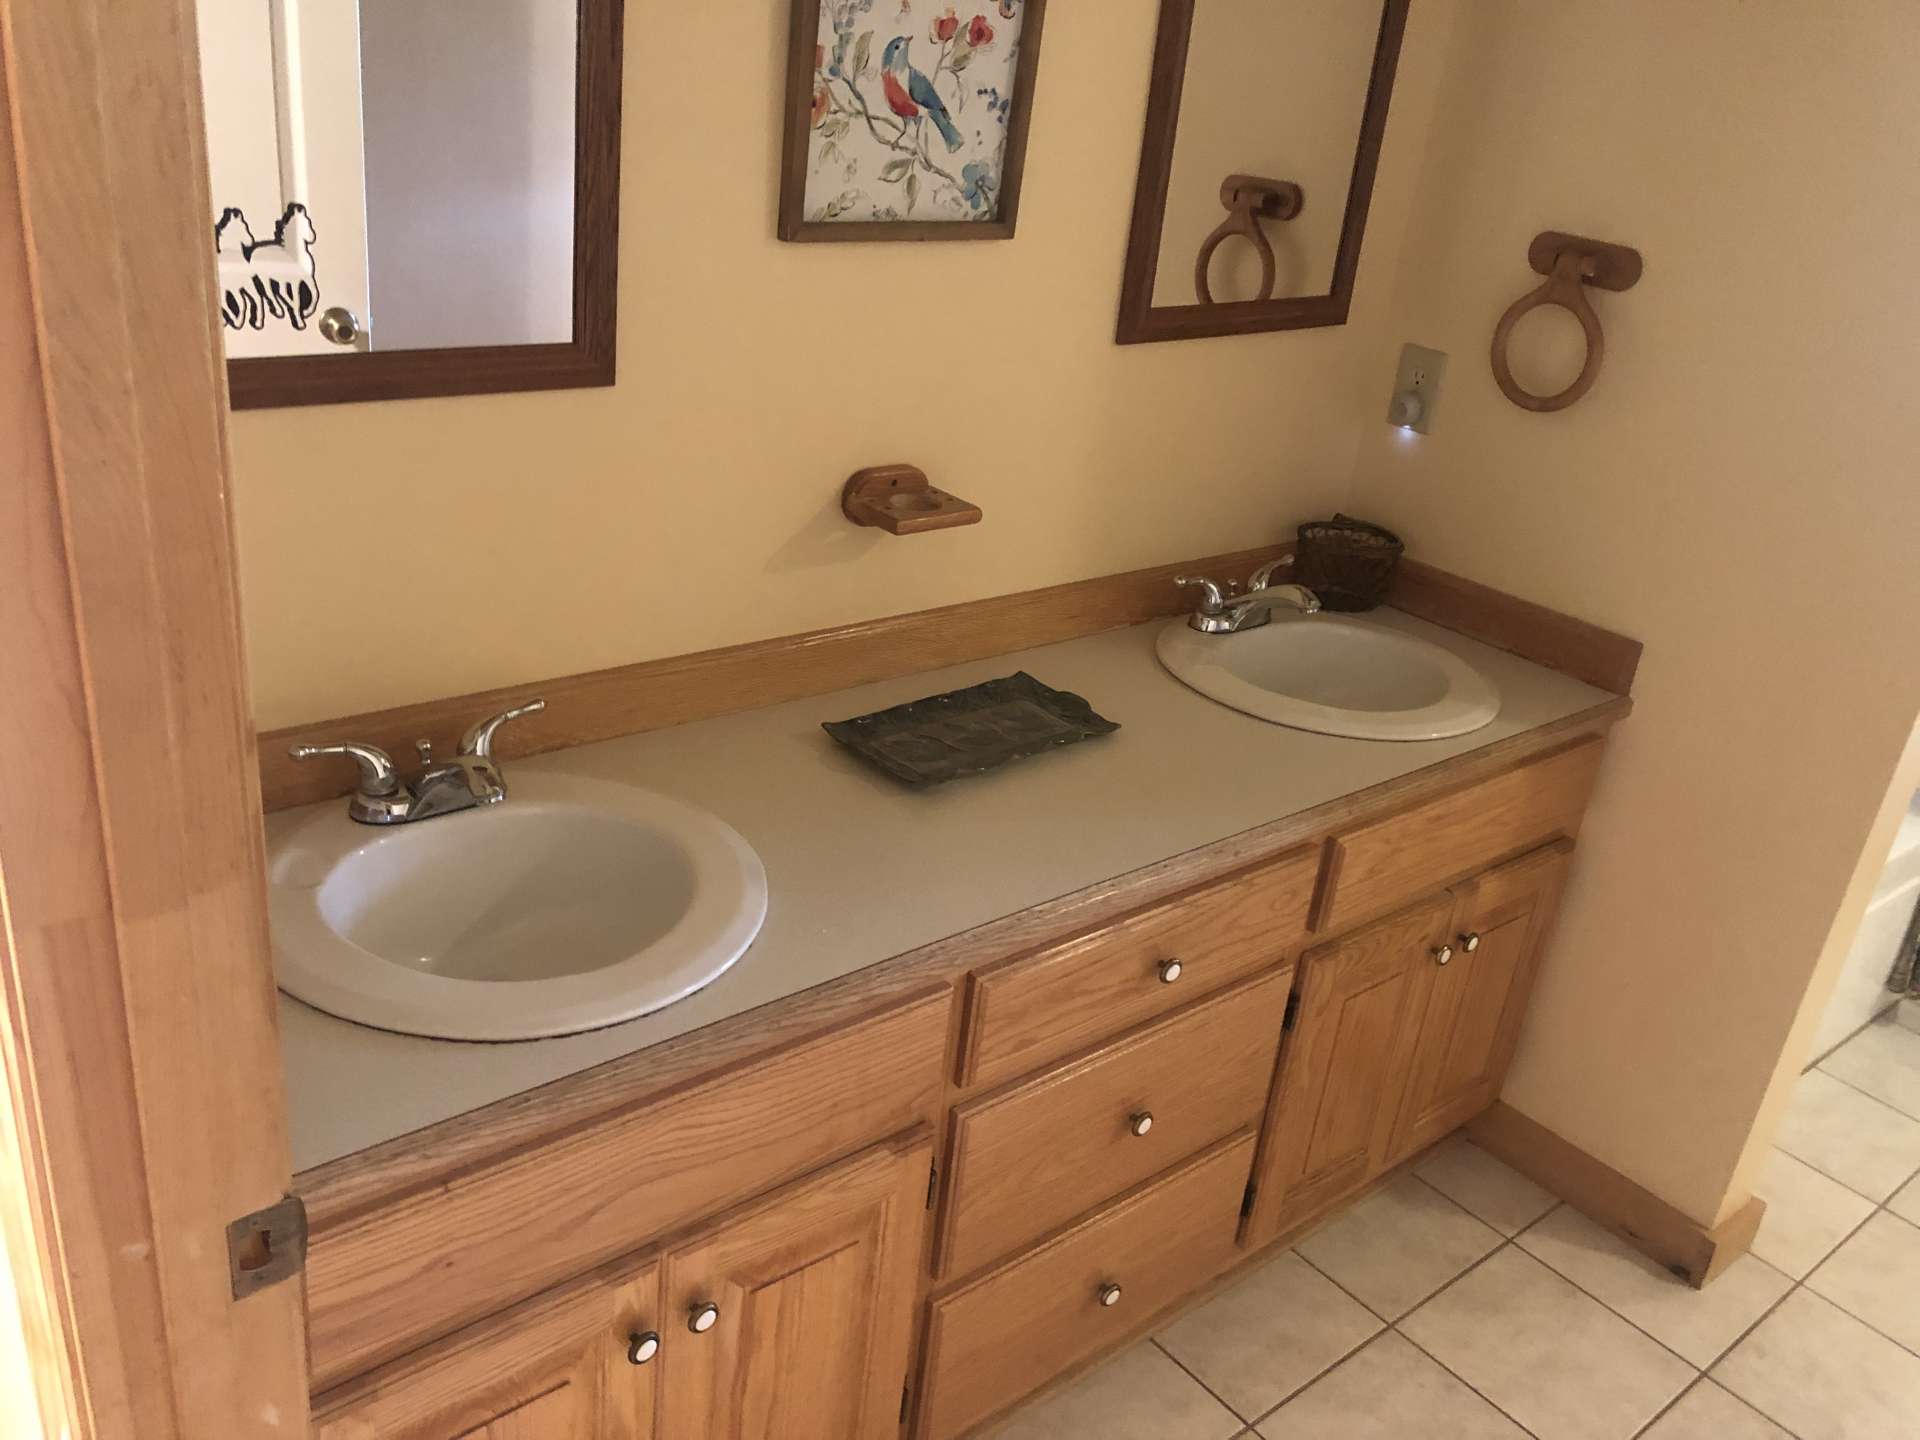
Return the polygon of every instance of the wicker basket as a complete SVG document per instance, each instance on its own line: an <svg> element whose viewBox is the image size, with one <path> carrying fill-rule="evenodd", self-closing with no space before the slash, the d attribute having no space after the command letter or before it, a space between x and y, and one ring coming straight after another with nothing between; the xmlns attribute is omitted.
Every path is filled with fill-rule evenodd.
<svg viewBox="0 0 1920 1440"><path fill-rule="evenodd" d="M1371 610L1384 601L1404 543L1389 530L1336 513L1332 520L1301 524L1292 578L1316 593L1327 611L1351 612Z"/></svg>

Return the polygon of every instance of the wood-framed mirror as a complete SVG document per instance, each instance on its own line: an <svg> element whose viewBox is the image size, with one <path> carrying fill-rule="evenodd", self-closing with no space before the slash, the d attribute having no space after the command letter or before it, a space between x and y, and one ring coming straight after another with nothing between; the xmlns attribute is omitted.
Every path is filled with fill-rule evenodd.
<svg viewBox="0 0 1920 1440"><path fill-rule="evenodd" d="M240 409L612 385L615 367L623 0L198 0L198 21L223 337L232 407Z"/></svg>
<svg viewBox="0 0 1920 1440"><path fill-rule="evenodd" d="M1124 344L1345 324L1347 318L1410 0L1162 0L1144 137L1123 280L1117 339Z"/></svg>

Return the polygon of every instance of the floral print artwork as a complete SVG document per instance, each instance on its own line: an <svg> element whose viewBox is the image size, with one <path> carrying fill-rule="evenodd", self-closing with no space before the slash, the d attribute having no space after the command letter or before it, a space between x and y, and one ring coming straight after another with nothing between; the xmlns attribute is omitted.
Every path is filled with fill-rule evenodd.
<svg viewBox="0 0 1920 1440"><path fill-rule="evenodd" d="M958 5L941 0L821 0L811 110L804 215L809 222L981 221L997 219L1024 0L980 0Z"/></svg>

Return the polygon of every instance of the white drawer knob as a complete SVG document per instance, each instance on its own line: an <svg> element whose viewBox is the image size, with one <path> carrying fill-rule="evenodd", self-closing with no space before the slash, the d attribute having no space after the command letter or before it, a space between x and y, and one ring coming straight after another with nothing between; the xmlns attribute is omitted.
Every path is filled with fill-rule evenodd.
<svg viewBox="0 0 1920 1440"><path fill-rule="evenodd" d="M1110 1308L1118 1304L1122 1294L1122 1290L1120 1284L1108 1282L1100 1287L1097 1296L1099 1304L1104 1308Z"/></svg>
<svg viewBox="0 0 1920 1440"><path fill-rule="evenodd" d="M1159 980L1165 984L1172 984L1180 978L1183 972L1183 966L1181 961L1175 958L1170 958L1160 962L1158 969Z"/></svg>
<svg viewBox="0 0 1920 1440"><path fill-rule="evenodd" d="M1433 949L1431 955L1436 964L1443 967L1450 963L1454 956L1453 947L1443 944Z"/></svg>
<svg viewBox="0 0 1920 1440"><path fill-rule="evenodd" d="M630 1364L637 1366L650 1362L658 1353L661 1342L659 1334L654 1331L630 1333L627 1355Z"/></svg>
<svg viewBox="0 0 1920 1440"><path fill-rule="evenodd" d="M693 1333L702 1334L711 1330L719 1319L719 1310L717 1305L711 1302L703 1302L693 1306L689 1313L689 1328Z"/></svg>
<svg viewBox="0 0 1920 1440"><path fill-rule="evenodd" d="M1482 938L1480 934L1476 932L1462 933L1458 938L1460 949L1469 954L1476 952L1480 946Z"/></svg>
<svg viewBox="0 0 1920 1440"><path fill-rule="evenodd" d="M1150 1111L1141 1111L1130 1116L1128 1128L1130 1133L1135 1136L1144 1136L1150 1133L1154 1124L1154 1118Z"/></svg>

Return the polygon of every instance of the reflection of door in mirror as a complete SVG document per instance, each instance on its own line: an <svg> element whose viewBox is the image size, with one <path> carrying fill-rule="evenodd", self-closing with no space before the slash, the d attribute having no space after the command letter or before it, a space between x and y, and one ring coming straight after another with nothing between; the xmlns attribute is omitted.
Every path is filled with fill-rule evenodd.
<svg viewBox="0 0 1920 1440"><path fill-rule="evenodd" d="M1305 198L1299 214L1290 220L1259 220L1276 260L1272 297L1261 295L1262 264L1254 245L1236 237L1218 247L1208 272L1214 302L1327 294L1331 290L1380 22L1378 7L1353 0L1196 0L1184 74L1152 301L1156 307L1196 304L1195 260L1202 246L1227 217L1220 190L1227 176L1246 175L1299 184Z"/></svg>
<svg viewBox="0 0 1920 1440"><path fill-rule="evenodd" d="M198 0L202 74L227 352L232 357L325 353L338 348L321 335L319 312L338 305L362 320L368 312L367 246L360 85L360 7L337 0Z"/></svg>
<svg viewBox="0 0 1920 1440"><path fill-rule="evenodd" d="M227 352L234 358L567 343L573 335L577 8L560 0L198 0L203 76Z"/></svg>

